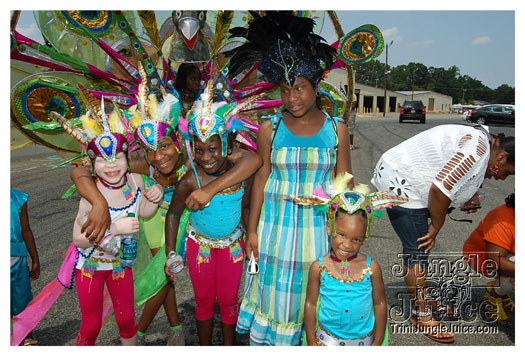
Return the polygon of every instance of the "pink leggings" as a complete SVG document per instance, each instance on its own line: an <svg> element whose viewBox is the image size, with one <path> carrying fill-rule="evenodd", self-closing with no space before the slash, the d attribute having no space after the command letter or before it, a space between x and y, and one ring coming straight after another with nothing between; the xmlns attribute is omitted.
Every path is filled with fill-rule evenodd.
<svg viewBox="0 0 525 356"><path fill-rule="evenodd" d="M230 248L216 249L210 248L210 262L197 265L197 261L199 246L194 240L187 238L187 258L189 271L194 291L196 304L195 311L196 320L207 320L213 318L215 301L218 300L221 314L221 321L226 324L236 324L239 312L238 299L238 294L243 268L243 258L235 264L230 256ZM244 242L241 238L240 243L242 251L244 257Z"/></svg>
<svg viewBox="0 0 525 356"><path fill-rule="evenodd" d="M81 312L81 325L77 340L77 345L95 345L96 340L102 326L103 299L104 287L105 282L112 300L115 317L120 332L120 336L125 339L131 338L137 333L137 326L135 322L133 278L133 272L128 266L125 270L124 278L114 280L112 276L112 270L95 271L92 279L82 275L79 269L76 269L76 281L78 298Z"/></svg>

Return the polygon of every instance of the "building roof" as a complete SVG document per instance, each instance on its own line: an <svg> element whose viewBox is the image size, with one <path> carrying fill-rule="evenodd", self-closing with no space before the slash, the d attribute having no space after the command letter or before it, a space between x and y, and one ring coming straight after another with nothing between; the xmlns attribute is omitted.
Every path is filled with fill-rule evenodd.
<svg viewBox="0 0 525 356"><path fill-rule="evenodd" d="M433 91L397 91L395 92L400 93L406 95L417 94L431 93Z"/></svg>

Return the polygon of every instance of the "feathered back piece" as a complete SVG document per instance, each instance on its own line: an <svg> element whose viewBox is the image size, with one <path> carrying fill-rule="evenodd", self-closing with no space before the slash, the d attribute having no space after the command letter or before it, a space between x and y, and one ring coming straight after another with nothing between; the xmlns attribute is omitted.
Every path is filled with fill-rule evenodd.
<svg viewBox="0 0 525 356"><path fill-rule="evenodd" d="M229 78L235 77L241 72L249 70L254 66L259 65L258 69L265 77L266 81L279 85L283 79L291 87L296 77L301 76L306 77L315 87L323 77L325 71L330 70L334 61L335 49L325 43L321 43L324 39L320 36L313 33L314 19L296 16L290 11L266 11L266 16L261 17L256 12L251 12L254 19L248 23L248 28L240 27L233 28L229 31L232 37L244 37L247 41L239 47L225 53L226 57L231 57L228 72Z"/></svg>
<svg viewBox="0 0 525 356"><path fill-rule="evenodd" d="M258 96L255 96L241 103L230 103L223 101L213 102L213 81L209 80L206 87L198 100L195 101L186 119L182 118L179 121L179 129L186 140L193 141L196 135L201 142L205 142L213 135L219 135L222 143L222 156L227 157L228 137L229 133L233 133L246 128L244 122L239 119L236 115L242 110L249 109Z"/></svg>
<svg viewBox="0 0 525 356"><path fill-rule="evenodd" d="M325 191L319 186L310 197L298 197L292 195L288 196L301 205L310 205L319 206L321 210L326 210L333 238L336 234L335 223L335 218L338 210L343 210L351 215L361 209L366 213L368 222L367 226L366 237L370 235L374 216L382 217L384 209L393 206L400 205L407 202L407 198L402 197L395 195L390 191L383 191L371 193L367 185L360 184L351 191L347 189L347 185L353 176L346 172L338 175Z"/></svg>
<svg viewBox="0 0 525 356"><path fill-rule="evenodd" d="M159 103L157 94L148 94L147 81L147 76L139 61L139 72L142 78L142 81L138 89L137 100L137 104L129 108L126 114L131 128L134 130L134 137L143 147L147 147L153 151L157 150L159 141L164 137L168 137L173 143L178 153L182 152L176 136L176 130L181 112L181 104L179 98L172 94L165 91L161 91L162 99Z"/></svg>
<svg viewBox="0 0 525 356"><path fill-rule="evenodd" d="M105 113L104 106L104 100L99 104L96 98L84 87L80 83L76 86L85 104L88 109L85 115L80 116L80 120L82 124L82 128L73 126L69 121L56 112L51 112L52 116L63 126L66 132L83 145L87 145L87 153L92 160L99 155L108 161L114 161L118 153L127 151L129 144L126 138L128 131L126 124L123 122L117 108L109 115Z"/></svg>

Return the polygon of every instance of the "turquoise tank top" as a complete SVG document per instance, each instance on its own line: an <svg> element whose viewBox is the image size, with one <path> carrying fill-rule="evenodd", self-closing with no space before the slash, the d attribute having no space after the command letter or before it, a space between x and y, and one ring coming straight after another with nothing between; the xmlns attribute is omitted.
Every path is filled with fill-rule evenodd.
<svg viewBox="0 0 525 356"><path fill-rule="evenodd" d="M28 201L29 195L23 192L11 188L10 209L10 225L11 229L10 244L10 256L15 257L21 257L28 256L28 251L26 247L25 243L23 239L21 225L20 217L22 206Z"/></svg>
<svg viewBox="0 0 525 356"><path fill-rule="evenodd" d="M209 205L201 210L193 211L190 218L193 226L200 233L210 239L222 239L230 235L236 228L239 224L241 218L242 208L242 200L244 192L244 181L242 185L236 192L220 193L216 194L211 200Z"/></svg>
<svg viewBox="0 0 525 356"><path fill-rule="evenodd" d="M319 322L329 333L342 339L352 339L361 338L369 334L374 329L375 317L373 311L372 281L368 270L361 281L349 282L343 282L329 275L322 264L324 258L320 258L320 264L321 272L320 295L321 303L318 316ZM370 270L371 257L367 255L367 269Z"/></svg>
<svg viewBox="0 0 525 356"><path fill-rule="evenodd" d="M273 146L277 148L290 147L303 147L334 148L337 144L337 121L343 121L339 118L331 118L326 112L326 120L320 131L315 135L307 137L296 136L288 129L282 119L283 115L279 114L272 117L275 135L273 139Z"/></svg>

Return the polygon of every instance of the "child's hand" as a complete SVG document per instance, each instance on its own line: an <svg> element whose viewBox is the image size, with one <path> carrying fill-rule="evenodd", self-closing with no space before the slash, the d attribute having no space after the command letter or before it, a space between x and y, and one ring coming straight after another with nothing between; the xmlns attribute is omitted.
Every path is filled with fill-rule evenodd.
<svg viewBox="0 0 525 356"><path fill-rule="evenodd" d="M39 278L40 272L40 265L39 260L33 260L30 272L29 271L30 280L36 280Z"/></svg>
<svg viewBox="0 0 525 356"><path fill-rule="evenodd" d="M176 283L176 276L182 276L182 272L185 272L187 278L188 277L189 279L189 274L187 266L185 265L181 271L180 271L176 274L171 273L168 267L169 266L164 266L165 273L168 280L175 285Z"/></svg>
<svg viewBox="0 0 525 356"><path fill-rule="evenodd" d="M114 235L129 235L138 232L140 229L140 225L139 221L137 217L124 217L119 219L111 224L111 233Z"/></svg>
<svg viewBox="0 0 525 356"><path fill-rule="evenodd" d="M149 201L155 204L160 202L163 197L164 193L161 185L157 184L155 184L149 188L145 191L144 195L147 199Z"/></svg>
<svg viewBox="0 0 525 356"><path fill-rule="evenodd" d="M198 189L194 191L187 197L185 201L186 207L192 210L196 210L203 209L209 202L213 197L215 195L208 193L203 187L202 189Z"/></svg>
<svg viewBox="0 0 525 356"><path fill-rule="evenodd" d="M259 261L258 240L257 234L255 233L249 233L248 232L247 237L245 244L245 254L246 258L251 258L252 252L256 261Z"/></svg>
<svg viewBox="0 0 525 356"><path fill-rule="evenodd" d="M85 222L82 225L81 229L81 233L85 233L85 237L90 241L95 244L99 242L104 236L106 231L110 227L111 223L111 218L108 209L107 204L95 204L90 211Z"/></svg>

